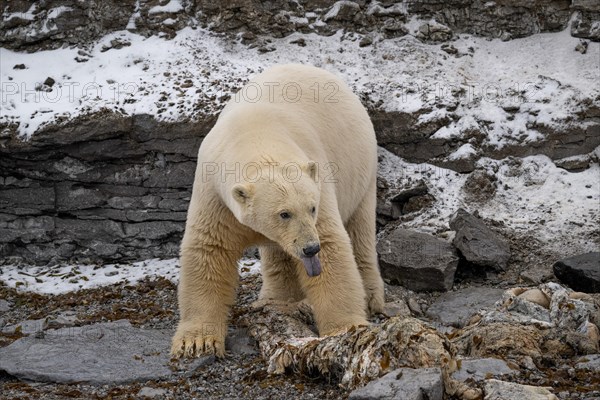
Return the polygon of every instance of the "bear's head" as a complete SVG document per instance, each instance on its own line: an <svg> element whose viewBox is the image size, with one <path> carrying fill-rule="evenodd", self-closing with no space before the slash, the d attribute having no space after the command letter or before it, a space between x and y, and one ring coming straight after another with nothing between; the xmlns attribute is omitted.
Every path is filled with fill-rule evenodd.
<svg viewBox="0 0 600 400"><path fill-rule="evenodd" d="M251 182L237 183L232 189L232 197L240 204L238 221L280 245L288 254L302 261L309 276L318 276L321 272L321 266L317 254L320 250L320 243L316 226L320 197L320 189L317 174L317 164L312 161L302 165L290 164L280 167L263 168L259 170L259 176Z"/></svg>

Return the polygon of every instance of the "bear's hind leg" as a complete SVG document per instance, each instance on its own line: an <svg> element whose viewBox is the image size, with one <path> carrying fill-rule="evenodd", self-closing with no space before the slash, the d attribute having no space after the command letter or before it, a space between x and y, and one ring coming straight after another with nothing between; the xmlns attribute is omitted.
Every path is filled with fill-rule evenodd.
<svg viewBox="0 0 600 400"><path fill-rule="evenodd" d="M283 251L281 247L274 243L260 246L261 266L262 276L263 282L259 297L260 300L277 300L293 302L300 301L305 297L299 284L296 273L296 265L297 261Z"/></svg>
<svg viewBox="0 0 600 400"><path fill-rule="evenodd" d="M382 312L384 305L384 285L378 265L376 249L376 201L375 180L365 198L363 199L346 225L346 228L352 243L354 256L361 275L367 298L368 311L372 314Z"/></svg>

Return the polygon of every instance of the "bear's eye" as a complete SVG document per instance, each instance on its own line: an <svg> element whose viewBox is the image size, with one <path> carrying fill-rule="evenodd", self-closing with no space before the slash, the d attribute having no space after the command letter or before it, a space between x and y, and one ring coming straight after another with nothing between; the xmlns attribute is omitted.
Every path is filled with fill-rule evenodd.
<svg viewBox="0 0 600 400"><path fill-rule="evenodd" d="M313 206L311 210L311 213L314 214L315 214L316 210L316 207Z"/></svg>
<svg viewBox="0 0 600 400"><path fill-rule="evenodd" d="M291 218L291 214L288 212L282 212L279 214L282 219L286 220Z"/></svg>

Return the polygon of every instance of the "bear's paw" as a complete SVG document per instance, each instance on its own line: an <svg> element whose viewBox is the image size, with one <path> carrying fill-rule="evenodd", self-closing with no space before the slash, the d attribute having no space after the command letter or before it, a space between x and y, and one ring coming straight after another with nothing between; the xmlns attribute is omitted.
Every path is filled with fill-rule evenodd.
<svg viewBox="0 0 600 400"><path fill-rule="evenodd" d="M184 322L180 324L172 340L171 355L176 358L180 358L185 357L190 358L213 354L218 357L222 358L225 354L225 334L221 328L221 324L212 324Z"/></svg>

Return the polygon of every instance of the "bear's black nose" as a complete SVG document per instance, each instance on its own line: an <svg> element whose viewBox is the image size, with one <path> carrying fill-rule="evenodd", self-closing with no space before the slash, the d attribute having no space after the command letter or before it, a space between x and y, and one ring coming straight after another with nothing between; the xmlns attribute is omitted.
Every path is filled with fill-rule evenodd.
<svg viewBox="0 0 600 400"><path fill-rule="evenodd" d="M315 245L310 245L302 249L305 256L310 257L312 257L317 254L320 250L320 245L318 244L313 244Z"/></svg>

